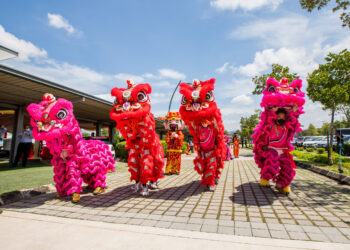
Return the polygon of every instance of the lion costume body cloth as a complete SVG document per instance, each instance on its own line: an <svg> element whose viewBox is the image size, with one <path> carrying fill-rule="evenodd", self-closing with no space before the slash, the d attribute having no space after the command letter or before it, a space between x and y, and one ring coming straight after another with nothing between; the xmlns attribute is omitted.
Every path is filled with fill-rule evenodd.
<svg viewBox="0 0 350 250"><path fill-rule="evenodd" d="M226 145L224 139L224 128L220 110L217 106L213 94L215 80L214 78L207 81L194 80L192 87L186 83L180 83L180 92L183 96L181 102L180 113L183 120L188 127L190 133L193 137L193 142L196 147L197 145L198 154L194 161L194 168L202 176L201 185L205 185L213 187L219 179L224 166L224 161L226 154Z"/></svg>
<svg viewBox="0 0 350 250"><path fill-rule="evenodd" d="M106 171L114 171L114 158L108 147L104 142L96 140L83 140L78 122L75 118L73 112L73 106L71 102L61 98L57 100L52 94L45 94L42 102L38 104L30 104L27 109L31 117L31 124L33 127L33 137L37 140L44 140L53 157L51 163L54 167L54 180L56 184L56 188L59 196L67 196L71 194L81 194L83 180L89 187L94 189L99 188L104 189L106 185Z"/></svg>
<svg viewBox="0 0 350 250"><path fill-rule="evenodd" d="M288 83L288 79L282 79L281 83L270 77L266 83L266 88L263 92L263 96L261 106L264 109L261 115L259 123L252 136L254 145L255 161L260 169L261 178L267 181L272 180L276 183L276 187L283 188L289 187L296 173L293 157L290 153L294 148L291 143L296 132L301 131L299 120L299 114L303 114L303 106L305 102L304 98L305 94L301 91L302 83L302 79L297 79L290 84ZM285 110L285 123L282 125L276 125L277 116L276 112L279 108Z"/></svg>
<svg viewBox="0 0 350 250"><path fill-rule="evenodd" d="M127 80L128 88L113 88L111 94L115 97L114 106L110 113L110 118L117 123L116 127L121 133L126 142L126 148L129 149L128 165L131 175L130 180L146 184L149 182L157 182L157 180L163 177L164 159L164 152L158 136L155 131L155 122L153 114L150 112L151 108L149 96L151 92L151 86L148 84L134 84L131 80Z"/></svg>

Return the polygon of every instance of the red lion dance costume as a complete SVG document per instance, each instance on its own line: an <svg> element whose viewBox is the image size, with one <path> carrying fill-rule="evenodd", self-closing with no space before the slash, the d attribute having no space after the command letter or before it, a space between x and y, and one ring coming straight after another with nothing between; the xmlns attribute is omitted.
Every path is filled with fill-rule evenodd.
<svg viewBox="0 0 350 250"><path fill-rule="evenodd" d="M269 180L273 180L276 184L276 189L283 194L289 194L291 191L289 187L296 173L293 157L290 153L294 148L291 143L295 133L301 131L299 120L299 114L303 114L303 106L305 102L304 98L305 94L301 91L302 83L302 79L297 79L288 85L288 79L282 79L281 83L270 77L266 83L266 88L263 92L263 96L261 106L265 109L262 113L260 122L252 136L254 145L255 161L261 170L261 175L260 184L263 186L270 186Z"/></svg>
<svg viewBox="0 0 350 250"><path fill-rule="evenodd" d="M152 189L158 189L157 180L163 177L164 157L163 149L158 136L155 131L155 122L153 114L150 112L151 108L149 95L151 92L151 86L148 84L139 84L135 85L131 80L127 80L128 88L112 88L111 95L115 97L114 106L110 113L110 118L117 122L117 128L121 133L126 141L126 147L129 151L128 165L131 176L130 181L135 180L136 184L132 187L135 192L139 192L143 196L149 195L148 187ZM151 184L147 185L148 181Z"/></svg>
<svg viewBox="0 0 350 250"><path fill-rule="evenodd" d="M215 80L213 77L212 79L205 81L193 80L193 86L191 86L186 83L180 83L180 93L183 95L181 103L180 112L182 118L189 129L190 133L194 138L193 141L198 150L198 154L194 161L195 169L202 177L201 185L207 185L210 191L214 191L215 184L218 183L224 165L224 161L226 154L226 145L224 139L224 127L222 122L221 113L216 104L213 93Z"/></svg>
<svg viewBox="0 0 350 250"><path fill-rule="evenodd" d="M52 94L44 94L43 101L38 104L30 104L27 109L31 117L31 124L33 128L33 137L37 140L45 140L48 148L53 157L51 163L54 167L54 179L56 186L58 196L68 196L73 193L72 201L77 203L80 199L80 195L83 181L88 184L89 187L94 189L94 194L99 194L105 192L106 181L106 172L109 170L114 171L114 166L115 162L112 154L109 150L108 146L101 141L95 140L83 140L78 122L74 116L72 103L62 98L56 100Z"/></svg>
<svg viewBox="0 0 350 250"><path fill-rule="evenodd" d="M181 131L183 127L182 121L179 112L168 112L166 117L160 119L165 120L164 127L168 130L165 140L167 144L167 160L165 173L166 175L171 174L180 174L182 148L184 137L183 133Z"/></svg>

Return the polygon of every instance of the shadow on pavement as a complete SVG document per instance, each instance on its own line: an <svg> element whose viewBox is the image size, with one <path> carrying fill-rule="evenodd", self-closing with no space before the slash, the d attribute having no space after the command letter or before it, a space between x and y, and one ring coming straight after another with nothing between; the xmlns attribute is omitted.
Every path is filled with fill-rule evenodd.
<svg viewBox="0 0 350 250"><path fill-rule="evenodd" d="M259 183L255 182L248 182L250 183L246 183L239 185L241 186L236 187L237 192L233 194L233 195L229 197L232 202L238 204L253 206L263 206L272 205L274 201L275 200L279 198L274 194L273 195L273 190L269 188L266 188L268 193L271 193L271 195L267 195L267 199L261 190L262 188Z"/></svg>
<svg viewBox="0 0 350 250"><path fill-rule="evenodd" d="M172 201L184 200L188 197L198 195L206 191L206 187L199 185L201 181L197 181L193 181L184 185L180 186L171 187L163 189L155 190L150 190L150 195L146 197L143 197L136 193L131 190L132 185L123 186L112 190L107 190L107 192L96 196L92 195L90 189L86 188L83 190L80 202L76 204L83 207L109 207L117 204L122 201L127 200L134 198L138 198L166 200L174 200ZM50 201L55 200L63 202L71 202L71 196L68 197L56 198L55 193L49 193L47 194L43 194L33 198L26 200L9 204L1 207L0 208L10 208L19 209L32 208L40 206ZM55 206L55 203L51 204Z"/></svg>

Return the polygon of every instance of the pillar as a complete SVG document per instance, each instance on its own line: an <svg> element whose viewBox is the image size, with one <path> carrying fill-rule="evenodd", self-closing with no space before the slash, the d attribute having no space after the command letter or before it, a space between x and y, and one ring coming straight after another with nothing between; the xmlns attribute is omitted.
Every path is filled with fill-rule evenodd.
<svg viewBox="0 0 350 250"><path fill-rule="evenodd" d="M15 155L17 151L17 147L19 143L19 141L17 135L23 131L24 112L25 108L24 106L19 106L15 111L15 116L13 129L13 133L11 143L10 157L9 162L12 164L14 161Z"/></svg>

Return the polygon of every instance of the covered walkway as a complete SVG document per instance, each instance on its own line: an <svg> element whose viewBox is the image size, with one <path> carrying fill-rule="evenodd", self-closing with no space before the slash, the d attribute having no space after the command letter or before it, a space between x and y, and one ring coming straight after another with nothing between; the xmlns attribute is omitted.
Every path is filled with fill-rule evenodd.
<svg viewBox="0 0 350 250"><path fill-rule="evenodd" d="M114 126L114 122L109 117L109 112L112 107L112 103L94 96L70 88L51 81L46 80L17 70L0 64L0 124L5 124L11 134L16 135L22 131L25 124L29 124L29 116L26 110L27 105L34 102L38 103L42 98L45 93L52 93L58 98L64 98L72 102L74 106L74 112L75 116L79 122L81 128L89 130L96 130L96 136L101 136L101 127L109 127L109 138L113 139L112 133ZM10 142L10 162L13 162L15 149L18 144L17 136L13 136Z"/></svg>

